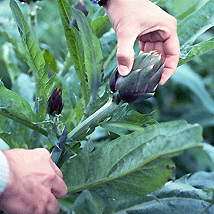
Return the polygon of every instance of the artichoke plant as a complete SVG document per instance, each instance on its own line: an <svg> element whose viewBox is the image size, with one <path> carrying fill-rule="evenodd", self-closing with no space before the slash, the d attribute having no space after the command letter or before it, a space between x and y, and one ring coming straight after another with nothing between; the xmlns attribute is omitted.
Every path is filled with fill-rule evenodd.
<svg viewBox="0 0 214 214"><path fill-rule="evenodd" d="M144 100L154 95L154 89L158 84L160 80L163 69L163 63L159 54L154 51L146 53L141 53L135 58L133 66L131 72L126 76L121 76L119 73L117 67L112 74L110 80L110 88L113 93L114 91L114 98L116 103L118 103L122 100L129 103L134 101L140 98Z"/></svg>

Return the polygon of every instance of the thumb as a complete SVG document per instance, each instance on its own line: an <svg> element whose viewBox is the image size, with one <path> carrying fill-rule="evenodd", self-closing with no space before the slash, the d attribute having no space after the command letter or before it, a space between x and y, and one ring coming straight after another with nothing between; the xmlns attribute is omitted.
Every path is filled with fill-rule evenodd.
<svg viewBox="0 0 214 214"><path fill-rule="evenodd" d="M134 60L134 48L133 50L135 39L126 34L124 35L119 34L117 37L118 41L117 50L117 62L118 70L120 75L125 76L129 74L132 68Z"/></svg>

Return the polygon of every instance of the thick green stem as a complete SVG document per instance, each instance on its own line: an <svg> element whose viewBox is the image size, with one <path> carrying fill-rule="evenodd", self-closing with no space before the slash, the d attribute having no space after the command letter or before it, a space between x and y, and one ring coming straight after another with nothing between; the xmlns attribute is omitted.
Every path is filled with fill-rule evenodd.
<svg viewBox="0 0 214 214"><path fill-rule="evenodd" d="M115 104L112 100L111 98L107 103L94 113L82 122L76 127L68 134L68 141L77 140L91 128L96 126L99 122L100 121L110 114L117 108L121 105L119 105Z"/></svg>

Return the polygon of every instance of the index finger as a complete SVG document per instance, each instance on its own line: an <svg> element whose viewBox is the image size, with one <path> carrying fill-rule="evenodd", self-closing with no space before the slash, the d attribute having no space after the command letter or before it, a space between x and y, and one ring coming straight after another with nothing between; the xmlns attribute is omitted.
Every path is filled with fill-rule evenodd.
<svg viewBox="0 0 214 214"><path fill-rule="evenodd" d="M50 157L50 162L51 166L58 176L62 179L63 179L63 175L61 171L57 166L52 160Z"/></svg>
<svg viewBox="0 0 214 214"><path fill-rule="evenodd" d="M173 75L177 67L179 61L180 53L180 47L178 38L177 34L173 34L164 42L163 49L164 47L165 56L164 67L160 82L159 84L162 85Z"/></svg>
<svg viewBox="0 0 214 214"><path fill-rule="evenodd" d="M53 185L51 189L52 194L58 199L66 195L67 193L67 186L63 180L61 180L63 179L57 176L55 180L54 181Z"/></svg>

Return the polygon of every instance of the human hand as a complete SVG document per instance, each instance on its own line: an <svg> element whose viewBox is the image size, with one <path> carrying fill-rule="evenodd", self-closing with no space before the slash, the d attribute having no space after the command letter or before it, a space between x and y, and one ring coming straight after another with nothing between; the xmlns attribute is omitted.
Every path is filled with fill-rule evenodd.
<svg viewBox="0 0 214 214"><path fill-rule="evenodd" d="M177 34L177 23L175 18L164 11L159 7L153 3L148 0L108 0L108 1L104 8L109 17L109 19L116 33L118 41L117 50L117 60L119 73L124 76L128 74L131 70L134 60L134 51L133 47L136 39L138 39L140 48L143 52L147 52L155 50L160 54L164 63L164 67L160 82L159 84L163 85L168 79L172 76L176 69L180 55L180 49L179 42Z"/></svg>
<svg viewBox="0 0 214 214"><path fill-rule="evenodd" d="M10 170L9 181L6 189L2 196L0 196L0 208L7 213L14 214L53 214L58 213L59 209L57 199L63 197L67 192L67 187L62 178L63 178L62 172L59 169L53 162L50 158L50 153L45 149L38 149L31 150L17 149L12 149L3 152L7 158L9 164Z"/></svg>

